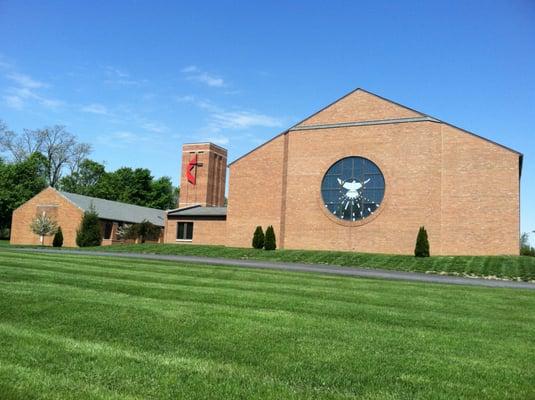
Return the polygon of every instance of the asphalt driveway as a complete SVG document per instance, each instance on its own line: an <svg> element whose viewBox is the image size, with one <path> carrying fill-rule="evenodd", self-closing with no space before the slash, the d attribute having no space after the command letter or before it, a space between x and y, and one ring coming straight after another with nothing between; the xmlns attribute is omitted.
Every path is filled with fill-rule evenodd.
<svg viewBox="0 0 535 400"><path fill-rule="evenodd" d="M281 262L206 257L192 256L167 255L140 253L119 253L95 251L50 249L44 248L7 248L0 251L15 251L20 252L62 254L92 256L138 259L144 259L170 261L200 264L216 265L258 269L269 269L300 272L317 273L342 276L372 278L445 284L466 285L499 288L530 289L535 289L535 283L492 279L472 278L410 272L335 266L337 265L317 264L285 263Z"/></svg>

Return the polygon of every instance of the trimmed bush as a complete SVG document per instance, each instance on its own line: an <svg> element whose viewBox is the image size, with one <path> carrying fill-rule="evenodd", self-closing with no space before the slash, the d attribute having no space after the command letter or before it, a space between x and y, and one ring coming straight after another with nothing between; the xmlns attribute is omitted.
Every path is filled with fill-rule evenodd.
<svg viewBox="0 0 535 400"><path fill-rule="evenodd" d="M276 248L276 239L273 227L270 225L266 230L265 237L265 241L264 246L265 250L275 250Z"/></svg>
<svg viewBox="0 0 535 400"><path fill-rule="evenodd" d="M63 236L62 232L61 227L58 227L58 229L54 236L53 241L53 247L62 247L63 243Z"/></svg>
<svg viewBox="0 0 535 400"><path fill-rule="evenodd" d="M261 226L257 226L254 232L254 233L252 241L252 247L256 249L262 249L264 246L265 238L263 230Z"/></svg>
<svg viewBox="0 0 535 400"><path fill-rule="evenodd" d="M102 235L99 218L96 212L92 206L89 211L84 212L84 215L80 227L77 232L76 241L77 245L81 247L100 246L102 241Z"/></svg>
<svg viewBox="0 0 535 400"><path fill-rule="evenodd" d="M416 257L429 257L430 255L428 237L427 233L424 226L421 226L418 233L416 243L415 249L414 253Z"/></svg>

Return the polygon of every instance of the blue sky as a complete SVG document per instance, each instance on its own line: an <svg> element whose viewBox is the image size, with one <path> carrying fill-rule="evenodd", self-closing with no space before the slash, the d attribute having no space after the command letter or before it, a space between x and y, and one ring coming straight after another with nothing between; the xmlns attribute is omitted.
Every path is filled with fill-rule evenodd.
<svg viewBox="0 0 535 400"><path fill-rule="evenodd" d="M149 1L20 1L0 0L0 116L14 131L62 123L83 140L94 144L92 158L114 169L124 165L149 168L157 176L170 175L177 184L181 144L187 142L211 140L228 148L230 161L358 86L449 122L525 153L522 187L522 230L535 230L535 27L535 1L366 2L346 1L193 2Z"/></svg>

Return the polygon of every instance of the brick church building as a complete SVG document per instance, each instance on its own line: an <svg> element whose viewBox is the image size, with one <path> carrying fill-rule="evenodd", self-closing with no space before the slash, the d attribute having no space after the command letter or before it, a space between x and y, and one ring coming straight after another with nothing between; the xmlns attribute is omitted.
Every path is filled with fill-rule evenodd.
<svg viewBox="0 0 535 400"><path fill-rule="evenodd" d="M11 244L39 244L39 239L28 227L34 216L47 213L57 219L64 232L66 246L75 246L75 235L84 211L94 205L100 215L104 244L120 243L117 233L121 226L146 220L162 228L161 241L166 243L223 245L237 247L250 247L255 226L274 226L278 248L412 254L419 226L426 226L432 255L470 255L519 254L520 218L519 212L522 154L492 141L358 88L229 164L228 205L225 196L227 169L227 150L212 143L196 143L183 145L179 203L174 210L157 210L46 189L16 210L13 215Z"/></svg>
<svg viewBox="0 0 535 400"><path fill-rule="evenodd" d="M330 250L408 254L413 253L418 227L426 226L432 255L473 255L518 254L520 222L519 209L522 154L492 141L361 89L357 89L319 111L229 164L228 207L225 200L227 150L210 143L184 144L182 156L181 193L178 208L166 212L164 242L169 243L191 243L249 247L255 227L274 225L278 248Z"/></svg>

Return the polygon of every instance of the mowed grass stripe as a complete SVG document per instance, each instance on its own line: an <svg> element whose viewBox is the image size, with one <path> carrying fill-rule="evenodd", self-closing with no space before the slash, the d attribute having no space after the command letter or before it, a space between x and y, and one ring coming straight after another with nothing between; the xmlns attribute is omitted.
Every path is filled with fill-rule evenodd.
<svg viewBox="0 0 535 400"><path fill-rule="evenodd" d="M383 307L383 311L389 311L386 315L393 324L396 320L391 318L400 313L404 309L421 309L426 308L433 311L431 313L439 313L439 319L446 319L446 325L450 318L462 318L466 316L463 309L448 310L440 306L439 302L435 301L430 305L429 301L424 302L420 299L426 296L419 296L417 292L412 290L409 297L407 291L403 291L398 298L390 298L394 304L389 304L377 296L379 292L375 292L371 300L362 296L370 292L369 290L365 293L360 292L358 296L352 295L352 297L341 298L339 291L338 292L330 297L330 304L334 304L334 308L329 316L340 316L337 312L339 309L348 308L349 304L335 304L334 301L341 302L355 302L364 303L371 307ZM310 314L314 313L321 317L325 315L325 311L330 311L322 304L315 305L316 299L310 300L310 293L303 294L309 299L304 303L300 303L302 307L298 310L294 308L290 309L286 307L287 302L286 293L276 293L274 298L269 299L269 309L273 309L276 304L280 304L287 311L299 311ZM190 287L191 283L188 282L187 286L181 288L182 294L179 298L183 300L189 299L191 295L195 295L201 293L207 293L212 295L210 299L202 298L196 300L212 303L219 304L219 297L213 295L222 294L217 292L228 288L220 287L215 291L210 287ZM157 297L161 299L168 298L176 298L176 295L168 296L169 292L176 288L174 285L153 284L149 283L144 285L158 290ZM109 279L105 282L116 282L120 284L120 289L123 293L136 295L139 286L134 281L132 285L127 285L128 279ZM263 309L267 308L266 299L261 297L262 303L257 305L253 302L248 302L247 307L257 307ZM249 289L229 288L224 294L234 297L243 295L240 293L232 293L232 290L247 290ZM68 276L62 280L67 283L73 282L78 285L80 284L78 277L72 278ZM86 284L92 281L97 282L97 289L103 290L102 279L88 279ZM507 317L514 322L519 321L515 315L508 312ZM58 282L62 275L52 274L54 282ZM500 298L497 307L504 308ZM402 306L396 305L402 301ZM441 299L443 304L446 299ZM240 302L235 304L240 307ZM394 306L397 311L393 312ZM369 317L364 314L364 318ZM462 293L461 289L457 292Z"/></svg>
<svg viewBox="0 0 535 400"><path fill-rule="evenodd" d="M6 260L10 258L16 262L25 263L21 258L38 260L31 268L40 268L42 262L53 261L54 265L61 265L74 271L78 274L83 273L92 266L96 266L104 274L109 274L117 276L114 272L125 272L129 274L137 274L150 273L145 277L150 277L159 273L165 276L166 282L170 282L175 278L180 280L187 279L195 280L200 287L206 277L206 282L217 282L217 286L225 284L220 281L225 281L232 287L238 280L242 286L244 282L251 282L252 287L261 289L266 287L270 290L298 289L302 291L312 291L316 293L323 288L332 295L330 288L335 287L337 293L342 288L354 289L356 280L326 275L298 273L286 274L275 271L258 270L244 271L239 268L224 267L212 268L206 268L197 264L191 265L180 263L173 263L162 261L122 259L109 259L105 257L95 257L67 256L61 257L59 262L57 255L44 255L26 254L22 255L15 253L3 253ZM433 291L437 285L415 285L407 283L401 287L409 287L411 291L411 298L417 297L420 292L426 297L429 290ZM460 287L456 288L451 287L449 292L452 298L464 292L472 293L478 289ZM370 286L384 285L384 281L374 280L358 280L358 287L361 288L364 281ZM499 306L508 296L508 292L504 290L502 298L493 297L495 306ZM530 298L526 291L524 295L520 294L517 299ZM84 267L81 270L77 264L82 258ZM382 293L376 292L375 297L381 297ZM303 279L307 280L307 285L302 285ZM50 262L42 268L50 268ZM279 276L284 276L284 280L280 280Z"/></svg>
<svg viewBox="0 0 535 400"><path fill-rule="evenodd" d="M251 320L258 324L267 325L273 324L284 318L292 317L294 323L306 323L308 329L317 329L332 324L337 326L342 337L344 325L350 327L352 322L358 319L364 324L376 327L383 325L388 329L412 329L409 322L420 322L418 329L422 330L426 329L431 331L439 329L444 332L450 329L451 321L454 320L459 326L450 334L457 335L463 331L471 332L476 326L483 330L489 323L483 316L470 318L465 315L445 315L439 312L428 310L422 310L418 318L432 321L431 325L426 325L419 321L408 320L409 316L407 312L402 312L378 306L362 303L351 307L346 314L339 314L308 312L302 309L298 313L278 308L263 308L249 307L247 315L242 314L243 305L234 303L226 304L211 301L186 299L169 301L147 297L124 295L116 292L96 291L92 290L91 296L86 292L89 290L71 286L35 284L14 285L10 283L7 289L0 287L0 291L9 291L13 296L17 293L25 296L30 293L41 297L52 291L51 301L59 296L68 297L72 303L77 302L87 303L91 302L99 305L134 308L136 313L148 312L169 317L175 316L179 308L190 309L193 304L201 304L207 309L219 315L225 314L229 319L237 317ZM499 338L504 332L492 330L492 334ZM513 326L529 324L528 322L514 321ZM377 318L377 311L382 311L381 315L383 319ZM95 298L94 294L104 295ZM340 306L350 306L346 304Z"/></svg>
<svg viewBox="0 0 535 400"><path fill-rule="evenodd" d="M0 368L0 389L13 398L64 398L72 398L68 388L85 387L77 398L111 398L115 395L136 398L366 398L528 398L532 393L533 313L535 300L531 292L502 289L472 288L343 278L269 271L251 271L222 267L179 266L175 263L113 260L111 264L98 258L53 256L19 258L0 254L0 365L17 366L18 377L14 380L8 369ZM97 275L109 266L114 270ZM57 375L59 384L51 383Z"/></svg>
<svg viewBox="0 0 535 400"><path fill-rule="evenodd" d="M369 306L383 307L383 311L389 311L388 318L395 316L394 308L398 314L404 309L429 309L433 312L440 312L440 317L446 319L465 316L463 309L448 310L440 311L441 306L438 301L434 301L431 305L429 301L423 301L416 291L412 291L409 298L404 290L398 298L394 298L394 304L389 304L381 297L379 291L372 292L373 296L369 296L370 290L363 293L362 290L356 298L355 294L344 296L344 291L339 290L328 298L334 306L331 316L338 315L336 311L351 304L336 304L332 302L356 303L365 304ZM150 281L142 282L142 286L160 290L157 297L163 300L169 292L175 289L180 290L188 296L203 293L215 295L222 291L224 295L238 296L250 296L247 293L243 294L239 292L253 290L253 297L261 296L262 302L266 299L260 295L265 291L260 291L255 288L251 289L247 287L241 288L233 284L233 287L219 286L214 292L214 286L208 285L196 285L189 282L163 284ZM126 294L131 293L136 294L140 285L138 280L130 281L124 277L116 278L110 278L106 280L98 279L98 274L96 278L92 276L86 280L86 285L95 281L97 289L104 290L103 282L110 283L117 282L122 289L118 289ZM316 296L312 300L310 290L302 287L300 296L306 298L306 302L300 304L305 306L299 311L310 314L317 309L321 309L316 314L322 318L325 314L325 306L320 303L318 308L314 305L321 297ZM54 278L50 282L67 283L71 282L79 286L79 275L69 274L58 274L51 271L57 271L57 266L40 274ZM273 310L273 305L280 303L286 311L288 291L275 290L269 301L269 308ZM249 302L246 307L255 307L255 302ZM85 266L82 275L86 275L88 266ZM21 266L16 266L17 271L25 270ZM218 304L218 298L209 301ZM265 308L266 304L259 304L258 307ZM200 267L191 266L187 269L195 269ZM397 305L398 300L402 302L402 306ZM517 318L513 315L509 315L510 319ZM324 297L327 292L321 293ZM36 273L31 273L34 278ZM496 305L503 308L502 304ZM235 289L238 293L232 293ZM41 271L42 267L37 268Z"/></svg>

